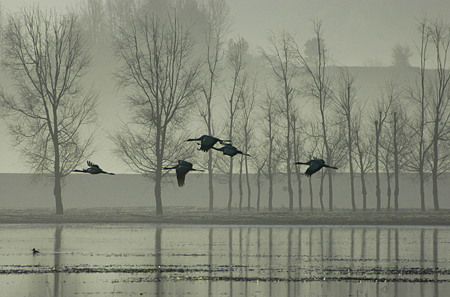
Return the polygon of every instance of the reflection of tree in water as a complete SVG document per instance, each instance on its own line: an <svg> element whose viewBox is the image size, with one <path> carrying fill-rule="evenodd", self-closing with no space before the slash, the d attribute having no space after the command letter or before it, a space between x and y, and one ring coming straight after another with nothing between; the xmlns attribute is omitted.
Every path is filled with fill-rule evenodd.
<svg viewBox="0 0 450 297"><path fill-rule="evenodd" d="M230 292L233 292L233 243L232 236L233 228L229 228L229 250L229 263L230 281Z"/></svg>
<svg viewBox="0 0 450 297"><path fill-rule="evenodd" d="M292 250L292 242L293 228L289 228L288 232L288 236L287 245L288 243L287 252L287 279L291 279L291 268ZM288 296L291 296L290 285L289 281L288 284Z"/></svg>
<svg viewBox="0 0 450 297"><path fill-rule="evenodd" d="M425 250L424 243L425 233L423 227L420 231L420 268L422 269L424 268L425 254ZM421 290L421 296L424 296L424 282L421 282L420 286ZM420 277L421 280L423 280L424 276L423 277L423 273Z"/></svg>
<svg viewBox="0 0 450 297"><path fill-rule="evenodd" d="M435 229L433 231L433 259L434 267L437 271L438 265L438 231L439 230ZM434 296L438 296L439 295L438 278L439 274L436 270L435 272L434 275Z"/></svg>
<svg viewBox="0 0 450 297"><path fill-rule="evenodd" d="M55 269L54 278L54 296L62 296L59 291L60 277L60 273L58 269L60 266L60 258L61 252L60 254L61 248L61 234L63 230L63 226L56 226L55 230L54 243L54 265Z"/></svg>
<svg viewBox="0 0 450 297"><path fill-rule="evenodd" d="M156 296L161 296L164 291L164 284L161 271L160 268L162 264L162 256L161 241L162 229L161 227L157 227L155 231L155 268L157 268L156 272L157 271L155 279L156 279Z"/></svg>
<svg viewBox="0 0 450 297"><path fill-rule="evenodd" d="M208 275L211 280L212 275L213 255L213 245L214 247L213 238L213 232L214 228L210 227L209 229L209 233L208 240L209 238L208 259ZM208 283L208 296L212 296L212 283L210 280Z"/></svg>

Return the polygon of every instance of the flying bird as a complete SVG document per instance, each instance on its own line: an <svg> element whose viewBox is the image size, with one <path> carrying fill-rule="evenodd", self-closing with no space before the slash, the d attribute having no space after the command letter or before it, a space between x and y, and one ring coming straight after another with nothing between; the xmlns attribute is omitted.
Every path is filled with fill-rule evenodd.
<svg viewBox="0 0 450 297"><path fill-rule="evenodd" d="M205 170L201 170L192 168L193 164L187 161L182 160L178 160L178 164L172 167L165 167L163 168L168 170L172 169L176 169L176 172L178 184L179 187L183 187L185 183L185 178L186 174L190 171L199 171L203 172Z"/></svg>
<svg viewBox="0 0 450 297"><path fill-rule="evenodd" d="M114 173L110 173L102 170L98 165L91 162L92 161L87 161L88 168L86 169L78 170L74 170L74 172L78 172L94 174L104 174L115 175Z"/></svg>
<svg viewBox="0 0 450 297"><path fill-rule="evenodd" d="M224 144L228 142L230 142L230 140L222 140L218 138L212 136L206 135L202 135L201 137L197 138L188 139L185 141L200 141L200 143L198 143L200 146L199 150L206 152L212 148L213 148L216 143L218 142L222 144Z"/></svg>
<svg viewBox="0 0 450 297"><path fill-rule="evenodd" d="M33 255L38 254L36 253L40 253L37 249L33 248L32 251Z"/></svg>
<svg viewBox="0 0 450 297"><path fill-rule="evenodd" d="M231 156L229 157L234 157L235 155L240 154L247 156L251 156L250 155L242 152L232 145L230 144L224 144L224 146L220 148L211 147L214 149L218 151L222 151L224 155Z"/></svg>
<svg viewBox="0 0 450 297"><path fill-rule="evenodd" d="M304 174L308 177L315 173L324 167L333 169L337 169L339 168L327 165L323 159L313 158L313 159L305 163L301 162L297 162L293 164L302 165L309 165L309 166L305 172Z"/></svg>

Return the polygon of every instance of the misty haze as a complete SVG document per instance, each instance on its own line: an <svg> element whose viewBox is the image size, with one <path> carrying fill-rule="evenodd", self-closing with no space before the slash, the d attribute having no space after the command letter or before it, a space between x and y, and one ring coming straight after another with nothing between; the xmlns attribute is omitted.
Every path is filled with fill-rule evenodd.
<svg viewBox="0 0 450 297"><path fill-rule="evenodd" d="M327 295L336 290L345 295L404 296L444 296L448 286L448 250L450 155L450 74L447 55L450 51L450 19L443 13L450 10L450 2L413 0L406 3L387 1L351 1L328 3L322 1L154 0L4 1L0 1L0 47L1 55L0 90L0 225L1 284L13 294L23 274L27 286L20 294L32 296L103 293L153 295L176 294L276 296L277 290L287 296ZM40 287L34 291L31 282L35 276ZM72 284L89 280L81 290ZM321 269L304 263L319 261ZM133 284L152 283L151 289ZM90 282L92 274L104 279ZM259 291L257 283L270 283ZM49 289L42 289L51 275ZM99 281L108 284L95 290ZM306 281L308 290L299 287ZM286 262L271 261L279 257Z"/></svg>

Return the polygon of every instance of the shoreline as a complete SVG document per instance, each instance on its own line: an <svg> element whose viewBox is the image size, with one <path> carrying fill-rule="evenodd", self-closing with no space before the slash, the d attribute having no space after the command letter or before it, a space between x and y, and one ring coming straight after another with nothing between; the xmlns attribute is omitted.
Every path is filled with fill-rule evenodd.
<svg viewBox="0 0 450 297"><path fill-rule="evenodd" d="M266 210L258 212L254 209L249 211L245 210L234 209L230 212L226 209L215 209L212 213L205 208L191 207L164 207L164 215L156 215L155 207L131 207L105 208L79 208L67 209L63 215L56 215L54 208L32 209L13 209L4 208L0 209L0 224L87 224L91 223L102 224L125 224L129 223L140 224L144 223L153 224L209 225L319 225L354 225L369 226L373 225L394 226L450 226L450 210L433 211L429 210L423 212L417 209L402 209L396 212L384 210L378 212L372 209L366 211L358 210L354 212L348 209L331 212L327 212L304 210L300 212L296 210L290 212L286 209L276 209L270 212Z"/></svg>

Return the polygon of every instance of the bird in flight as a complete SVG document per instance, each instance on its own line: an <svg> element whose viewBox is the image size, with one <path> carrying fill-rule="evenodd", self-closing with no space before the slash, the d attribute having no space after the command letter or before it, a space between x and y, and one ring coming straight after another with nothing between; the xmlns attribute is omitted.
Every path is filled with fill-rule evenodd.
<svg viewBox="0 0 450 297"><path fill-rule="evenodd" d="M226 155L232 157L233 157L238 154L241 154L246 156L250 156L250 155L239 150L237 148L230 144L224 144L224 146L220 148L211 147L214 149L218 151L222 151L224 155Z"/></svg>
<svg viewBox="0 0 450 297"><path fill-rule="evenodd" d="M37 249L33 248L32 251L33 255L39 253L40 253Z"/></svg>
<svg viewBox="0 0 450 297"><path fill-rule="evenodd" d="M74 172L78 172L94 174L102 174L115 175L114 173L110 173L102 170L98 165L91 162L92 161L87 161L88 168L86 169L78 170L74 170Z"/></svg>
<svg viewBox="0 0 450 297"><path fill-rule="evenodd" d="M297 162L293 164L302 165L309 165L309 167L307 169L304 174L308 177L315 173L324 167L334 169L339 169L336 167L327 165L323 159L313 158L313 159L305 163L301 162Z"/></svg>
<svg viewBox="0 0 450 297"><path fill-rule="evenodd" d="M176 173L177 177L178 185L180 187L184 186L185 182L185 178L186 174L190 171L199 171L203 172L205 170L201 170L192 168L193 164L187 161L182 160L178 160L178 164L172 167L165 167L163 168L168 170L172 169L176 169Z"/></svg>
<svg viewBox="0 0 450 297"><path fill-rule="evenodd" d="M197 138L188 139L185 141L200 141L200 143L198 143L200 146L199 150L206 152L212 148L213 148L216 143L218 142L222 144L224 144L228 142L232 142L229 140L222 140L218 138L212 136L206 135L202 135L201 137Z"/></svg>

